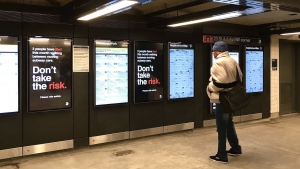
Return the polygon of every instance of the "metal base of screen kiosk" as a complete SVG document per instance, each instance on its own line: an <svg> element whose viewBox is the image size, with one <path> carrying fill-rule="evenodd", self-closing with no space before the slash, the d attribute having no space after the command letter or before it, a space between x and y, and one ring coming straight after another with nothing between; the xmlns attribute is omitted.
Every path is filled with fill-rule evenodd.
<svg viewBox="0 0 300 169"><path fill-rule="evenodd" d="M56 151L61 150L74 148L74 141L72 140L67 140L65 141L55 142L51 143L35 145L23 147L23 155L29 155L42 153Z"/></svg>
<svg viewBox="0 0 300 169"><path fill-rule="evenodd" d="M246 115L238 116L234 116L233 118L233 122L238 123L238 122L242 122L254 120L262 119L262 113L258 113L254 114ZM216 124L216 120L214 119L210 120L207 120L203 121L203 127L208 127L217 125Z"/></svg>
<svg viewBox="0 0 300 169"><path fill-rule="evenodd" d="M162 134L163 132L163 127L158 127L154 128L144 129L140 130L130 131L130 138L136 138L148 136Z"/></svg>
<svg viewBox="0 0 300 169"><path fill-rule="evenodd" d="M1 150L0 151L0 159L6 159L11 158L18 157L22 156L22 148L20 147L16 148L9 149Z"/></svg>
<svg viewBox="0 0 300 169"><path fill-rule="evenodd" d="M189 123L178 124L174 125L164 126L164 133L169 133L178 131L182 131L187 130L194 129L194 122L191 122Z"/></svg>
<svg viewBox="0 0 300 169"><path fill-rule="evenodd" d="M136 138L160 134L173 132L186 130L193 129L194 129L194 122L189 122L191 123L187 123L172 125L166 126L153 128L140 130L130 131L130 138Z"/></svg>
<svg viewBox="0 0 300 169"><path fill-rule="evenodd" d="M255 114L245 115L241 116L241 122L255 120L262 119L262 113L259 113Z"/></svg>
<svg viewBox="0 0 300 169"><path fill-rule="evenodd" d="M89 145L93 145L98 144L111 142L123 140L129 139L129 131L125 132L123 132L111 134L98 136L90 137L89 140Z"/></svg>
<svg viewBox="0 0 300 169"><path fill-rule="evenodd" d="M89 140L89 145L93 145L111 142L117 141L126 140L130 138L136 138L154 135L179 131L194 129L194 122L189 122L191 123L186 123L173 125L161 127L151 128L147 129L137 130L129 132L124 132L111 134L98 136L90 137Z"/></svg>
<svg viewBox="0 0 300 169"><path fill-rule="evenodd" d="M111 142L129 139L130 138L136 138L154 135L179 131L194 129L194 122L189 122L191 123L186 123L166 126L147 129L133 131L129 132L125 132L117 133L106 135L91 137L90 137L89 141L90 143L88 144L92 145ZM0 150L0 159L4 159L17 157L36 154L49 152L74 148L74 141L72 140L65 140L67 141L63 141L43 144L28 146L21 148L17 148L2 150Z"/></svg>

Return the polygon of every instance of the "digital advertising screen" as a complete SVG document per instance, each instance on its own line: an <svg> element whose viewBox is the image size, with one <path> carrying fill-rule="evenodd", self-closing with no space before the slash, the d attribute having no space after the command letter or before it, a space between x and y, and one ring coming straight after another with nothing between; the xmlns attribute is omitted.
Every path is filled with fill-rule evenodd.
<svg viewBox="0 0 300 169"><path fill-rule="evenodd" d="M0 105L1 103L0 110L0 114L18 112L19 110L19 75L18 71L19 66L18 45L18 37L0 36Z"/></svg>
<svg viewBox="0 0 300 169"><path fill-rule="evenodd" d="M29 103L28 107L29 111L38 111L59 109L72 108L72 56L71 39L45 38L36 38L30 37L28 41L29 41L28 49L28 66L29 76L28 83L29 92L28 90Z"/></svg>
<svg viewBox="0 0 300 169"><path fill-rule="evenodd" d="M248 93L263 92L263 63L264 56L263 47L259 46L246 46L246 73L245 71L246 77L245 76L246 82L246 92Z"/></svg>
<svg viewBox="0 0 300 169"><path fill-rule="evenodd" d="M164 98L164 55L163 51L164 47L163 43L143 42L135 42L135 81L135 103L155 101L163 100Z"/></svg>
<svg viewBox="0 0 300 169"><path fill-rule="evenodd" d="M192 44L186 44L170 43L169 46L169 99L190 98L194 97L194 45Z"/></svg>
<svg viewBox="0 0 300 169"><path fill-rule="evenodd" d="M95 65L96 63L95 70L95 106L111 104L127 103L128 101L128 41L117 41L99 40L95 40Z"/></svg>

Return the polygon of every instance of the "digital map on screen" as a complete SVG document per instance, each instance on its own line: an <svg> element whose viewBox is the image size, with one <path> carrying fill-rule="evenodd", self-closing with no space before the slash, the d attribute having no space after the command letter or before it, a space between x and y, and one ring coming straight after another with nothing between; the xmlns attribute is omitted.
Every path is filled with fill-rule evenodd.
<svg viewBox="0 0 300 169"><path fill-rule="evenodd" d="M96 105L114 104L119 103L124 103L128 102L128 51L127 46L123 48L103 47L96 47L96 88Z"/></svg>
<svg viewBox="0 0 300 169"><path fill-rule="evenodd" d="M176 48L171 46L170 51L169 62L169 74L170 72L169 79L169 97L170 99L185 98L189 98L194 97L194 49L185 49L181 47L181 48L173 49ZM189 44L188 47L186 48L189 48ZM180 44L183 45L185 44Z"/></svg>
<svg viewBox="0 0 300 169"><path fill-rule="evenodd" d="M18 45L2 45L0 44L0 95L0 102L1 104L0 109L0 113L18 112L18 104L19 103L18 98ZM8 47L13 50L8 50L7 51Z"/></svg>
<svg viewBox="0 0 300 169"><path fill-rule="evenodd" d="M246 91L247 93L258 92L263 92L263 52L262 47L246 47Z"/></svg>

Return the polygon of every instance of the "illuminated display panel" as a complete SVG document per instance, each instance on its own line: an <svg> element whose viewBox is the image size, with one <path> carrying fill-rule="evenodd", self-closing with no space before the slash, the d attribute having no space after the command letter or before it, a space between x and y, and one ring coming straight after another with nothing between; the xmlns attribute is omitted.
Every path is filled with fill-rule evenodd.
<svg viewBox="0 0 300 169"><path fill-rule="evenodd" d="M28 65L29 77L28 82L29 92L29 111L39 111L71 108L72 106L72 58L71 39L47 38L29 38L29 56Z"/></svg>
<svg viewBox="0 0 300 169"><path fill-rule="evenodd" d="M169 99L187 98L191 98L194 97L194 45L192 44L171 44L173 43L169 44Z"/></svg>
<svg viewBox="0 0 300 169"><path fill-rule="evenodd" d="M259 92L263 92L263 62L264 56L263 47L259 46L251 46L253 47L247 46L246 49L246 73L245 71L246 77L246 92L249 93Z"/></svg>
<svg viewBox="0 0 300 169"><path fill-rule="evenodd" d="M18 112L19 110L19 75L18 71L19 67L18 46L18 37L0 36L0 94L0 105L1 103L0 110L0 114L5 113L9 113Z"/></svg>
<svg viewBox="0 0 300 169"><path fill-rule="evenodd" d="M95 106L110 104L127 103L128 101L128 42L124 41L115 41L95 40L96 50L96 57L95 66L96 70L95 77L96 82L95 83Z"/></svg>
<svg viewBox="0 0 300 169"><path fill-rule="evenodd" d="M141 42L135 42L135 103L144 102L164 100L164 58L163 47L164 49L163 43Z"/></svg>

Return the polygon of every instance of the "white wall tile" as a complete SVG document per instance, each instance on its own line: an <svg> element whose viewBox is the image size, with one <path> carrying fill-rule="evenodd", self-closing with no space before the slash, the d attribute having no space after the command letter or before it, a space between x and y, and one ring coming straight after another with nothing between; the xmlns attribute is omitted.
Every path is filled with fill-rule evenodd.
<svg viewBox="0 0 300 169"><path fill-rule="evenodd" d="M278 98L279 92L279 71L280 70L274 71L272 69L270 70L271 76L270 82L271 84L271 92L270 90L271 96L271 113L275 113L279 112L279 108L278 110L279 104ZM275 35L271 37L271 59L278 59L277 61L278 63L278 69L279 69L279 37L276 35Z"/></svg>

